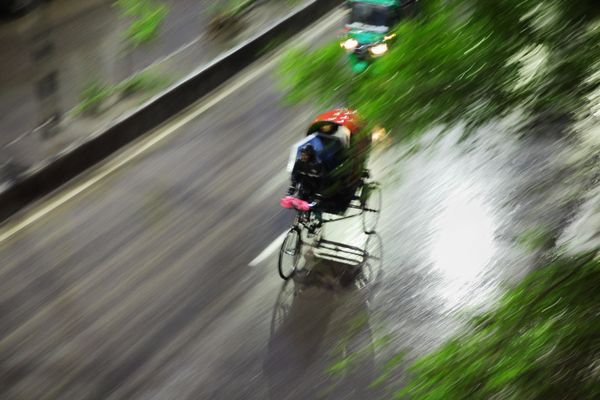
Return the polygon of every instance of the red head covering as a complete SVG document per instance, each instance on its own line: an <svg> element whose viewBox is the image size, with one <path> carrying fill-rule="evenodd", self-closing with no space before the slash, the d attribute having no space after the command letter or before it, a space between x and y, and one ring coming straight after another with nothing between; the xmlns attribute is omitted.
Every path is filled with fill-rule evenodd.
<svg viewBox="0 0 600 400"><path fill-rule="evenodd" d="M330 122L335 124L344 126L349 129L352 134L357 133L360 129L362 125L359 117L356 111L348 109L333 109L322 114L316 117L312 123L310 128L309 133L314 132L318 126L323 124L325 122Z"/></svg>

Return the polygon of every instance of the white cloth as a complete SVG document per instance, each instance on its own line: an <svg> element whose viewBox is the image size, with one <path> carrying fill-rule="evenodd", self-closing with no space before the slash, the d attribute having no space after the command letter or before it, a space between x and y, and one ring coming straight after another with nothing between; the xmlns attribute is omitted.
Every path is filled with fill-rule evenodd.
<svg viewBox="0 0 600 400"><path fill-rule="evenodd" d="M343 126L339 126L334 135L332 136L338 137L342 144L343 144L344 148L348 149L350 146L350 139L351 133L349 129Z"/></svg>

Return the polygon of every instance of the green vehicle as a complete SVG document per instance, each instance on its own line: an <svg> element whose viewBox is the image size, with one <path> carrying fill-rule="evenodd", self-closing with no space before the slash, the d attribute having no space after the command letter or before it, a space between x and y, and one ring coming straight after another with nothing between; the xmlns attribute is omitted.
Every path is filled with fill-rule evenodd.
<svg viewBox="0 0 600 400"><path fill-rule="evenodd" d="M350 18L344 29L346 35L341 45L348 53L353 72L358 73L364 72L373 60L384 55L388 51L390 42L396 36L389 32L402 18L416 15L419 0L350 0L346 2L350 9Z"/></svg>

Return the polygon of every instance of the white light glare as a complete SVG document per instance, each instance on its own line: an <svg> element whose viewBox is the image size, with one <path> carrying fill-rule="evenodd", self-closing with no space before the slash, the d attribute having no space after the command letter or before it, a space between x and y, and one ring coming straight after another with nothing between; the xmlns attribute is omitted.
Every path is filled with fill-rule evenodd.
<svg viewBox="0 0 600 400"><path fill-rule="evenodd" d="M349 38L341 44L342 47L349 51L353 50L358 46L358 42L356 39L350 38Z"/></svg>
<svg viewBox="0 0 600 400"><path fill-rule="evenodd" d="M382 43L372 47L369 49L372 55L376 56L380 56L387 52L388 51L388 47L386 43Z"/></svg>

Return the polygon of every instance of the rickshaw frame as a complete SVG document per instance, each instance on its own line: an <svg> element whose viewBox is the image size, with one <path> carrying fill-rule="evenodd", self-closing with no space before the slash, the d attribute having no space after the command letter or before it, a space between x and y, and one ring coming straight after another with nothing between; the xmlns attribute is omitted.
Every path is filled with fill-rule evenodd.
<svg viewBox="0 0 600 400"><path fill-rule="evenodd" d="M364 264L369 256L367 252L363 249L343 243L323 239L322 234L322 229L325 224L363 216L368 212L372 212L377 215L377 219L373 225L372 229L367 228L363 218L363 232L368 235L374 234L380 210L366 207L366 202L359 197L355 195L346 209L361 210L350 215L345 215L327 219L315 217L313 210L305 211L296 209L296 214L292 225L287 233L280 249L278 264L278 270L282 279L287 280L291 278L297 270L298 265L303 246L308 246L316 249L323 248L337 253L334 255L329 254L326 258L332 259L355 267ZM292 265L289 271L284 267L284 257L287 255L292 256ZM311 224L315 219L319 220L320 224L318 228L314 229ZM359 262L343 255L357 256L361 258ZM363 189L366 184L374 184L362 181L357 189ZM294 238L293 244L286 246L290 237ZM306 238L314 238L311 242L303 239L303 231L305 234ZM361 200L360 206L351 203L357 200ZM381 206L381 197L379 197L379 209ZM325 212L321 214L340 215ZM377 193L380 193L380 188L376 186Z"/></svg>
<svg viewBox="0 0 600 400"><path fill-rule="evenodd" d="M342 164L347 161L351 168L340 176L348 193L341 192L343 203L337 205L335 194L326 199L331 207L332 203L334 208L324 206L325 202L318 209L305 211L295 208L296 214L293 222L283 242L280 250L278 267L280 276L285 280L289 279L295 272L298 264L302 246L309 243L301 238L304 231L307 238L314 237L313 242L317 247L321 244L330 245L348 253L357 252L359 256L365 257L366 253L361 249L341 243L328 241L322 238L322 227L326 224L363 216L363 233L368 234L375 233L375 228L378 222L381 205L381 190L378 183L370 179L371 175L369 170L365 167L366 159L365 155L371 143L371 137L363 134L362 129L362 122L354 110L342 109L334 109L317 116L310 125L306 136L310 137L319 131L320 127L325 124L332 124L346 128L346 133L342 132L348 146L348 155L357 154L357 158L353 160L343 160ZM292 256L292 269L288 272L283 264L286 256ZM374 213L376 217L374 224L366 224L367 213ZM377 193L377 206L373 207L369 205L373 193ZM292 153L296 163L299 149ZM332 215L336 217L324 218L324 214ZM357 212L352 212L348 215L349 210L360 210ZM329 137L337 137L337 131ZM351 190L353 195L348 196Z"/></svg>

